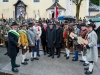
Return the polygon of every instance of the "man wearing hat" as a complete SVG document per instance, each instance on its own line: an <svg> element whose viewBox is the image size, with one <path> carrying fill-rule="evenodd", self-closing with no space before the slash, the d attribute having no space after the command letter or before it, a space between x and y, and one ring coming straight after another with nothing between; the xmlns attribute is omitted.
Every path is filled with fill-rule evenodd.
<svg viewBox="0 0 100 75"><path fill-rule="evenodd" d="M87 25L88 27L88 33L89 31L88 36L88 44L83 46L86 48L87 48L87 59L89 62L89 67L84 69L86 70L85 74L92 74L93 72L94 61L95 62L97 62L98 58L98 54L97 41L97 35L93 29L93 24L89 24Z"/></svg>
<svg viewBox="0 0 100 75"><path fill-rule="evenodd" d="M8 36L8 47L9 45L8 50L8 55L11 59L11 64L13 73L14 72L18 72L19 70L14 68L19 67L21 66L19 65L17 65L16 62L16 58L18 51L19 53L19 48L21 44L20 43L19 41L20 37L19 33L17 32L18 26L19 25L15 22L13 22L11 26L12 28L13 29L9 31Z"/></svg>
<svg viewBox="0 0 100 75"><path fill-rule="evenodd" d="M63 39L64 46L66 53L64 56L67 58L65 59L69 59L70 52L69 47L70 49L69 38L69 33L70 35L68 23L64 23L63 33L63 37L64 41Z"/></svg>
<svg viewBox="0 0 100 75"><path fill-rule="evenodd" d="M60 23L58 21L56 24L56 43L55 44L57 57L58 59L60 56L60 54L62 41L63 36L62 38L63 32L63 31L60 27Z"/></svg>
<svg viewBox="0 0 100 75"><path fill-rule="evenodd" d="M20 37L20 41L22 50L22 60L21 64L26 65L28 64L27 61L30 60L26 58L27 51L28 45L28 39L26 31L27 27L27 23L22 23L21 28L21 30L19 30Z"/></svg>
<svg viewBox="0 0 100 75"><path fill-rule="evenodd" d="M89 63L87 60L86 53L87 49L85 47L84 49L84 44L80 45L81 47L82 60L80 60L80 62L84 62L83 66L87 66ZM88 29L85 23L82 23L81 26L81 30L80 35L83 39L87 40L88 33Z"/></svg>
<svg viewBox="0 0 100 75"><path fill-rule="evenodd" d="M27 31L28 39L29 40L29 51L31 56L31 61L33 61L33 59L35 59L35 60L40 60L37 58L37 52L36 52L37 51L37 43L36 42L38 37L37 35L37 33L35 29L33 29L33 23L29 23L29 26ZM33 58L33 54L32 51L34 52L34 58ZM33 51L34 50L34 51Z"/></svg>
<svg viewBox="0 0 100 75"><path fill-rule="evenodd" d="M40 56L40 39L42 32L42 30L40 26L39 27L39 23L40 22L36 21L34 26L33 27L34 31L35 29L38 35L37 36L38 41L37 39L36 43L37 41L37 56ZM34 56L34 51L33 54Z"/></svg>
<svg viewBox="0 0 100 75"><path fill-rule="evenodd" d="M53 59L54 57L54 47L56 40L56 31L53 27L53 24L49 23L49 25L48 23L49 27L46 34L46 38L47 46L50 51L50 55L49 53L48 57L52 56Z"/></svg>
<svg viewBox="0 0 100 75"><path fill-rule="evenodd" d="M5 45L7 49L7 52L3 55L7 55L8 53L8 33L11 28L10 27L9 23L7 23L3 32L4 36Z"/></svg>
<svg viewBox="0 0 100 75"><path fill-rule="evenodd" d="M78 61L78 53L79 49L78 51L79 47L79 46L78 42L77 37L72 37L74 46L75 54L74 59L73 57L72 61ZM80 30L81 29L77 28L77 24L75 24L73 25L74 31L73 30L74 34L77 34L75 35L80 36Z"/></svg>

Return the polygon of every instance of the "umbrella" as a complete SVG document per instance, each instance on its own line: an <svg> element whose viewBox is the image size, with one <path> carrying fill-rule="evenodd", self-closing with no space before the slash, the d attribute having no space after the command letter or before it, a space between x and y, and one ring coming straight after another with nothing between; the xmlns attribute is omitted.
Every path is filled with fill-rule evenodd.
<svg viewBox="0 0 100 75"><path fill-rule="evenodd" d="M89 19L89 21L98 22L100 22L100 18L93 18Z"/></svg>
<svg viewBox="0 0 100 75"><path fill-rule="evenodd" d="M75 18L76 17L72 16L68 15L70 16L65 16L64 19L67 20L72 21L70 20L75 20Z"/></svg>
<svg viewBox="0 0 100 75"><path fill-rule="evenodd" d="M57 20L64 20L64 17L66 16L61 16L56 19Z"/></svg>

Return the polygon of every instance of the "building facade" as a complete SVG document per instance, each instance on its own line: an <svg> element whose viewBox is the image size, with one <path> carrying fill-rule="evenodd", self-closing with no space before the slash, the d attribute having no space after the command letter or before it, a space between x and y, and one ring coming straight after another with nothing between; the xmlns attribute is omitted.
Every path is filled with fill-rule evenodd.
<svg viewBox="0 0 100 75"><path fill-rule="evenodd" d="M69 13L70 8L71 10L71 15L74 16L76 15L76 7L73 1L74 0L70 0L70 1L70 6L68 10L68 6L67 4L69 4L69 3L66 2L68 2L68 0L0 0L0 14L2 15L3 13L4 18L19 18L19 16L24 16L26 12L29 19L30 18L34 18L38 17L45 18L52 18L54 14L54 7L56 6L55 1L56 1L59 9L59 16L66 15L68 14L66 13ZM89 16L89 0L83 0L82 5L81 3L80 13L80 17L82 18L86 16ZM1 19L2 16L0 16Z"/></svg>

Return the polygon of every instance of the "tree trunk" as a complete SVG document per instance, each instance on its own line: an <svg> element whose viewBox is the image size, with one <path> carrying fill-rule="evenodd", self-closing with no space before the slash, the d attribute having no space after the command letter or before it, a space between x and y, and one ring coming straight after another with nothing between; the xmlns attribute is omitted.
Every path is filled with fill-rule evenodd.
<svg viewBox="0 0 100 75"><path fill-rule="evenodd" d="M80 4L76 5L76 22L78 22L79 18L80 9L80 5L78 5Z"/></svg>

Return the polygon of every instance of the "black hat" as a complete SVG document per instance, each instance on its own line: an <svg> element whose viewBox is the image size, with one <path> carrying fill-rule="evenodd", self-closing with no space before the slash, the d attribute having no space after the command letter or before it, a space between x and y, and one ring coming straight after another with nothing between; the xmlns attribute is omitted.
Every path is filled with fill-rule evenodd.
<svg viewBox="0 0 100 75"><path fill-rule="evenodd" d="M57 24L55 25L60 26L60 23L58 22L55 23Z"/></svg>
<svg viewBox="0 0 100 75"><path fill-rule="evenodd" d="M33 25L33 23L29 23L28 26L28 27L32 27Z"/></svg>
<svg viewBox="0 0 100 75"><path fill-rule="evenodd" d="M93 27L93 24L90 23L90 24L85 25L88 27Z"/></svg>
<svg viewBox="0 0 100 75"><path fill-rule="evenodd" d="M84 23L82 23L81 26L86 26L86 24Z"/></svg>
<svg viewBox="0 0 100 75"><path fill-rule="evenodd" d="M12 22L12 25L11 26L19 25L15 22Z"/></svg>
<svg viewBox="0 0 100 75"><path fill-rule="evenodd" d="M23 26L27 26L27 23L22 23L21 28Z"/></svg>

